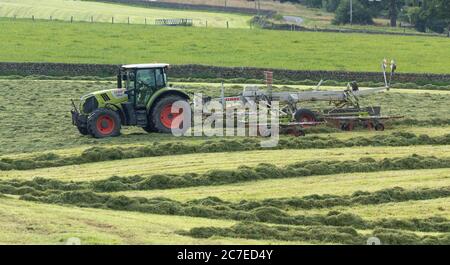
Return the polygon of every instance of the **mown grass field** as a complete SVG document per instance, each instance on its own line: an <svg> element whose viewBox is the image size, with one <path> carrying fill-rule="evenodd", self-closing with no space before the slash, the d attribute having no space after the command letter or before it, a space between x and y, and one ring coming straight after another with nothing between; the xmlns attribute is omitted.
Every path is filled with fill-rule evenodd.
<svg viewBox="0 0 450 265"><path fill-rule="evenodd" d="M364 99L362 105L378 103L390 114L405 114L408 119L391 124L385 132L365 131L342 132L326 127L312 128L304 138L281 136L279 149L259 149L258 139L189 137L179 138L167 135L149 134L138 128L126 128L121 137L99 140L79 135L71 124L69 99L93 91L114 86L110 81L36 81L24 80L0 80L3 91L0 98L0 244L64 244L68 238L77 237L85 244L364 244L369 236L377 236L386 244L449 244L450 234L450 154L449 93L445 90L398 89ZM215 96L220 92L213 86L208 91L209 84L180 84L189 92L204 92ZM242 89L242 85L229 85L226 93L235 93ZM302 85L291 89L306 89ZM309 107L324 107L320 103Z"/></svg>
<svg viewBox="0 0 450 265"><path fill-rule="evenodd" d="M0 155L8 155L41 151L46 151L64 149L71 149L70 153L79 153L88 146L95 145L109 146L114 145L140 145L151 144L156 141L173 141L172 137L152 133L151 137L140 128L125 128L120 138L98 140L87 137L80 137L71 123L70 112L71 106L70 99L76 99L85 94L93 91L112 88L115 82L56 81L0 80L0 84L5 93L0 95L0 115L2 136L0 140L1 147ZM433 127L407 127L402 130L418 134L427 134L432 136L448 134L448 126L433 126L433 120L437 119L448 120L450 116L448 105L450 94L446 91L432 91L416 90L424 93L407 93L403 88L363 99L362 105L381 104L384 114L405 115L407 119L422 123ZM221 91L217 88L213 88L208 91L204 84L197 86L184 86L187 92L201 92L207 95L218 96ZM332 131L324 134L344 139L359 136L374 136L380 134L373 132L356 132L356 134L336 133ZM242 86L227 87L227 93L236 94L242 91ZM207 138L190 137L187 142L198 143ZM305 107L318 108L327 106L319 103L305 104ZM301 89L304 87L294 87L291 89ZM387 130L384 134L390 134Z"/></svg>
<svg viewBox="0 0 450 265"><path fill-rule="evenodd" d="M231 28L248 28L251 16L245 15L215 12L207 12L187 10L177 10L139 7L97 2L65 0L5 0L0 3L0 17L32 18L33 15L37 19L47 19L70 21L72 16L74 21L92 22L100 22L111 23L114 16L114 23L128 23L128 17L131 24L145 24L147 18L147 24L154 24L156 19L189 18L193 20L195 26L206 27L206 22L211 27L226 28L226 22L228 21Z"/></svg>
<svg viewBox="0 0 450 265"><path fill-rule="evenodd" d="M399 72L434 73L449 73L449 65L450 39L409 36L401 36L307 32L274 31L267 30L185 28L175 27L162 27L138 25L126 25L99 23L78 23L1 19L0 26L4 35L9 36L3 40L0 55L1 61L22 62L59 62L82 63L115 63L119 64L130 63L165 62L173 64L202 64L224 66L247 66L310 70L380 71L379 65L381 58L396 58Z"/></svg>

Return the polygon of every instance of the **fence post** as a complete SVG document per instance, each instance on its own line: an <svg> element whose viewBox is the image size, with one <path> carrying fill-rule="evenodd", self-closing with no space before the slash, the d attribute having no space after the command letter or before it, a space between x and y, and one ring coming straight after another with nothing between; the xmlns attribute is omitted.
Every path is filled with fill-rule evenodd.
<svg viewBox="0 0 450 265"><path fill-rule="evenodd" d="M35 17L36 16L32 15L32 19L34 22L35 18Z"/></svg>
<svg viewBox="0 0 450 265"><path fill-rule="evenodd" d="M130 17L128 17L128 24L130 24Z"/></svg>
<svg viewBox="0 0 450 265"><path fill-rule="evenodd" d="M111 22L112 20L112 24L114 24L114 18L113 16Z"/></svg>
<svg viewBox="0 0 450 265"><path fill-rule="evenodd" d="M145 18L145 25L147 25L147 18Z"/></svg>
<svg viewBox="0 0 450 265"><path fill-rule="evenodd" d="M49 19L50 19L51 22L52 20L52 16L51 15Z"/></svg>
<svg viewBox="0 0 450 265"><path fill-rule="evenodd" d="M226 26L227 24L227 30L229 27L229 22L227 20Z"/></svg>
<svg viewBox="0 0 450 265"><path fill-rule="evenodd" d="M71 16L71 23L73 23L73 16Z"/></svg>

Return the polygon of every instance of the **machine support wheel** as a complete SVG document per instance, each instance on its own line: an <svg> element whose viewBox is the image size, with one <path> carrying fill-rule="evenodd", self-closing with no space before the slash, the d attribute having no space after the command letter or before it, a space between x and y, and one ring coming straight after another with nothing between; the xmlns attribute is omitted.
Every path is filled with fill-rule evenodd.
<svg viewBox="0 0 450 265"><path fill-rule="evenodd" d="M121 122L120 117L115 111L108 109L104 108L100 108L91 113L88 118L87 123L87 130L90 134L96 138L114 137L120 135L121 126Z"/></svg>
<svg viewBox="0 0 450 265"><path fill-rule="evenodd" d="M365 127L369 130L371 130L375 129L374 123L370 121L367 122Z"/></svg>
<svg viewBox="0 0 450 265"><path fill-rule="evenodd" d="M349 122L351 123L342 123L341 128L341 130L346 131L352 131L354 126L353 123Z"/></svg>
<svg viewBox="0 0 450 265"><path fill-rule="evenodd" d="M313 122L317 121L317 115L312 111L308 109L299 109L295 112L294 117L296 122ZM310 127L307 125L303 125L303 127Z"/></svg>
<svg viewBox="0 0 450 265"><path fill-rule="evenodd" d="M375 124L375 130L378 131L384 131L385 129L384 124L380 123L379 122L376 126Z"/></svg>
<svg viewBox="0 0 450 265"><path fill-rule="evenodd" d="M181 101L187 101L186 99L180 96L176 95L170 95L165 97L164 97L157 102L151 112L151 120L154 127L157 132L164 133L171 133L173 128L184 128L183 121L178 121L175 119L183 113L176 113L172 112L172 106L174 102Z"/></svg>

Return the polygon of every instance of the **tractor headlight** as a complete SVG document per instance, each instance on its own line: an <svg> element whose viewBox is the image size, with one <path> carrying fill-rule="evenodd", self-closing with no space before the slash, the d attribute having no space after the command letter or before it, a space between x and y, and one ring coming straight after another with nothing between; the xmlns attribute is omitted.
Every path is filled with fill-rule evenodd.
<svg viewBox="0 0 450 265"><path fill-rule="evenodd" d="M86 99L83 105L83 112L87 114L92 112L96 109L98 108L98 102L95 96L93 96Z"/></svg>

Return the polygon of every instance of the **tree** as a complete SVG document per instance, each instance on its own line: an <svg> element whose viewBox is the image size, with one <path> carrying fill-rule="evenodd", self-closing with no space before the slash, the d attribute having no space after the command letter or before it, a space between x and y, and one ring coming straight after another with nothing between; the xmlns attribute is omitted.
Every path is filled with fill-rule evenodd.
<svg viewBox="0 0 450 265"><path fill-rule="evenodd" d="M397 0L389 0L389 10L390 26L392 27L396 27L397 25L398 9L398 5Z"/></svg>
<svg viewBox="0 0 450 265"><path fill-rule="evenodd" d="M450 32L450 0L427 0L429 1L424 1L420 9L420 10L415 9L411 17L414 18L413 24L414 24L416 29L420 31L426 31L426 29L439 33L444 33L446 30Z"/></svg>
<svg viewBox="0 0 450 265"><path fill-rule="evenodd" d="M353 0L353 18L352 23L366 25L373 24L372 14L371 14L370 10L361 4L360 0ZM335 13L335 17L332 24L346 24L350 23L350 5L349 0L342 0L337 8Z"/></svg>
<svg viewBox="0 0 450 265"><path fill-rule="evenodd" d="M338 6L339 6L340 0L324 0L323 3L325 10L329 12L335 12Z"/></svg>

